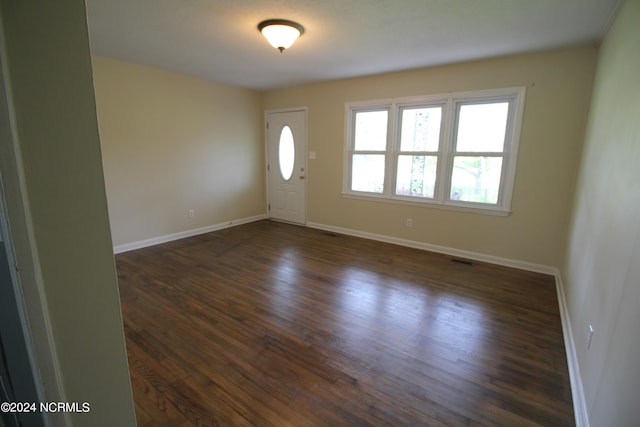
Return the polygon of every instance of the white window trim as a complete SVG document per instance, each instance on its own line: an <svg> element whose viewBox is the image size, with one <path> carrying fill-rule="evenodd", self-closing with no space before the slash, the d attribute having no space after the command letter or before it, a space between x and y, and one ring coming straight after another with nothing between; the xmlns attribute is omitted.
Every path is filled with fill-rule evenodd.
<svg viewBox="0 0 640 427"><path fill-rule="evenodd" d="M506 88L398 98L391 98L369 101L350 102L345 104L345 133L342 196L347 198L476 213L504 216L511 214L511 207L524 108L526 87L512 87ZM451 170L455 152L453 150L456 113L458 105L471 102L480 103L499 99L512 100L510 115L510 120L507 125L505 149L499 155L503 160L503 168L498 204L487 204L450 200L446 193L451 177L446 171ZM395 185L399 138L399 133L397 115L401 108L416 106L431 106L443 106L438 168L436 179L434 199L429 199L395 195ZM388 109L387 147L385 161L384 193L359 192L351 190L352 147L355 113L360 111ZM484 153L469 153L474 156L480 156Z"/></svg>

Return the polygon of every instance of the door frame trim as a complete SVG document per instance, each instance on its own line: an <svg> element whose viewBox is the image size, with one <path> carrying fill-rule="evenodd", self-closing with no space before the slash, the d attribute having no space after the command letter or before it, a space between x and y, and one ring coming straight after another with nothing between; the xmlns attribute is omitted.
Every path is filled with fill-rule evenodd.
<svg viewBox="0 0 640 427"><path fill-rule="evenodd" d="M295 107L275 109L270 109L264 110L264 123L263 121L264 139L265 179L266 183L265 187L266 191L265 204L266 215L271 220L270 198L269 153L268 122L268 118L269 114L302 112L304 113L304 136L305 140L304 165L305 170L304 195L304 205L305 213L303 223L297 225L302 225L306 226L308 215L308 195L308 176L309 178L308 159L308 106L303 106L299 107Z"/></svg>

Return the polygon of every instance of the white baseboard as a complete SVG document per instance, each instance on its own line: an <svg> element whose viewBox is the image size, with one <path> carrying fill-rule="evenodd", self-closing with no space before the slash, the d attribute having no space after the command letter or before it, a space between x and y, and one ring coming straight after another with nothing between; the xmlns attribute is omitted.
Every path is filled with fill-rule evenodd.
<svg viewBox="0 0 640 427"><path fill-rule="evenodd" d="M151 246L198 235L256 221L268 218L266 214L263 214L245 218L232 220L212 225L199 228L171 234L138 241L115 246L113 249L115 254L126 252Z"/></svg>
<svg viewBox="0 0 640 427"><path fill-rule="evenodd" d="M555 273L556 283L556 287L561 318L569 374L571 386L576 427L589 427L589 422L587 409L577 356L574 338L571 326L569 313L564 292L563 283L559 271Z"/></svg>
<svg viewBox="0 0 640 427"><path fill-rule="evenodd" d="M358 237L429 251L453 256L515 268L523 270L537 272L551 275L555 275L557 269L553 267L500 257L469 251L404 239L357 230L339 227L316 223L308 222L307 227Z"/></svg>

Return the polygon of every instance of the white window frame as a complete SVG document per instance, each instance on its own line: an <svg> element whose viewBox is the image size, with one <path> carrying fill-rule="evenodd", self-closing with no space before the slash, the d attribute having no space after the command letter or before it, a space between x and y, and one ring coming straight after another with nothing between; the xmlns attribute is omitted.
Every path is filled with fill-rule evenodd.
<svg viewBox="0 0 640 427"><path fill-rule="evenodd" d="M394 98L370 101L350 102L345 104L345 131L343 185L343 197L373 200L396 203L505 216L510 214L516 170L517 156L520 138L526 91L525 86L508 88L414 97ZM400 149L400 124L402 108L442 106L442 114L438 152L429 152L429 156L436 153L438 157L434 197L430 198L396 195L396 183L398 156L403 153ZM359 153L354 150L355 120L355 113L388 109L387 145L385 159L384 189L382 193L374 193L351 190L352 168L353 153ZM478 104L502 101L510 102L503 152L473 152L467 153L454 151L459 108L466 104ZM496 204L488 204L450 199L451 178L453 173L453 162L456 155L465 155L499 157L503 158L498 200Z"/></svg>

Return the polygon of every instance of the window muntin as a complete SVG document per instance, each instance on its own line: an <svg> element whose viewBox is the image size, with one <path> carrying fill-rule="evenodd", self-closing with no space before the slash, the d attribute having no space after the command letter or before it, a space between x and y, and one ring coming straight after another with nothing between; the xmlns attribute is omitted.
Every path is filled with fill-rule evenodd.
<svg viewBox="0 0 640 427"><path fill-rule="evenodd" d="M451 94L441 96L417 97L347 104L347 138L345 149L349 154L345 166L345 195L381 198L400 203L413 202L429 205L505 215L509 213L515 170L515 165L524 100L524 87L498 90ZM356 150L356 128L361 139ZM369 166L363 166L365 159Z"/></svg>

